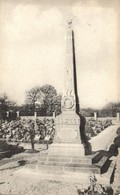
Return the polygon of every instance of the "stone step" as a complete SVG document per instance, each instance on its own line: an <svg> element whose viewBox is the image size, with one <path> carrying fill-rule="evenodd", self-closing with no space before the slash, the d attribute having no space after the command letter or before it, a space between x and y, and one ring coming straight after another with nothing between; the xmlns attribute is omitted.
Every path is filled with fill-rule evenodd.
<svg viewBox="0 0 120 195"><path fill-rule="evenodd" d="M73 166L70 165L65 167L65 171L75 172L80 173L89 173L94 172L92 173L99 174L100 173L100 169L99 168L94 166L95 165L88 165L90 166L86 165L81 165L77 166L79 165Z"/></svg>
<svg viewBox="0 0 120 195"><path fill-rule="evenodd" d="M82 170L82 166L84 171L84 168L91 167L96 170L95 171L95 172L101 174L106 172L109 166L109 161L107 156L103 156L98 152L93 155L85 156L86 157L81 157L59 156L48 156L42 155L40 156L38 161L38 165L53 166L61 166L66 168L64 169L72 169L77 170L77 168ZM97 162L93 164L91 162ZM74 167L76 168L73 168Z"/></svg>
<svg viewBox="0 0 120 195"><path fill-rule="evenodd" d="M83 164L91 164L91 159L89 158L83 159L85 158L81 159L72 159L72 163Z"/></svg>
<svg viewBox="0 0 120 195"><path fill-rule="evenodd" d="M45 153L41 154L40 153L39 158L49 158L47 157L51 158L55 158L64 159L69 159L73 158L78 159L86 159L92 157L93 155L80 156L76 156L66 155L67 156L63 155L48 155L47 153L43 154ZM95 155L95 154L94 153L94 155Z"/></svg>
<svg viewBox="0 0 120 195"><path fill-rule="evenodd" d="M43 164L30 164L26 166L28 167L26 168L29 168L35 170L39 170L41 172L54 173L54 174L59 172L59 174L62 174L66 172L70 172L73 173L71 172L82 173L89 173L93 172L97 174L101 173L100 172L100 171L99 167L95 167L94 165L88 165L90 166L86 165L70 164L63 166L59 165L47 164L41 165Z"/></svg>
<svg viewBox="0 0 120 195"><path fill-rule="evenodd" d="M79 163L81 162L68 162L68 163L60 161L40 161L39 160L38 165L45 165L58 166L56 165L62 166L66 166L64 167L70 166L75 167L84 166L82 167L86 166L90 166L92 164L88 162L84 163L84 162Z"/></svg>
<svg viewBox="0 0 120 195"><path fill-rule="evenodd" d="M89 166L91 167L86 166L82 167L70 167L64 168L60 166L49 166L33 164L28 164L24 167L22 167L16 171L15 172L16 175L22 177L31 177L31 176L36 178L41 179L57 181L62 181L68 182L89 184L90 180L89 179L91 172L94 172L96 176L97 180L98 183L101 184L106 185L110 185L111 181L115 168L115 163L111 162L111 163L106 173L105 173L101 175L96 173L99 173L99 167L96 168L94 165Z"/></svg>
<svg viewBox="0 0 120 195"><path fill-rule="evenodd" d="M108 181L110 181L110 184L113 183L115 171L116 165L114 162L111 162L108 169L106 173L103 174L104 176L107 180Z"/></svg>
<svg viewBox="0 0 120 195"><path fill-rule="evenodd" d="M92 155L92 164L94 164L98 162L99 161L101 161L99 160L103 157L102 156L100 152L96 152L96 153Z"/></svg>
<svg viewBox="0 0 120 195"><path fill-rule="evenodd" d="M103 167L101 166L105 165L106 161L107 163L108 157L107 156L103 156L97 163L94 164L100 167Z"/></svg>
<svg viewBox="0 0 120 195"><path fill-rule="evenodd" d="M59 174L63 172L63 166L57 165L56 166L52 165L48 165L34 164L29 164L25 166L27 167L26 168L39 171L42 172L46 172L44 173L48 172L46 173L52 173L53 172L55 174L59 172Z"/></svg>
<svg viewBox="0 0 120 195"><path fill-rule="evenodd" d="M114 162L110 162L110 164L106 172L101 175L97 175L97 178L98 182L105 185L106 184L107 185L111 185L109 184L113 183L115 170L115 163Z"/></svg>
<svg viewBox="0 0 120 195"><path fill-rule="evenodd" d="M39 170L35 169L34 170L26 167L22 167L22 168L15 171L15 175L17 175L17 177L26 178L27 178L27 179L32 177L33 178L36 180L38 179L39 180L46 180L50 181L48 180L55 182L53 181L60 182L69 183L70 181L70 185L72 183L76 184L75 183L85 184L85 186L90 184L89 173L83 173L71 172L73 173L69 172L52 172L48 173L44 171L43 172ZM72 177L71 179L71 175L72 173Z"/></svg>
<svg viewBox="0 0 120 195"><path fill-rule="evenodd" d="M39 160L38 165L47 165L58 166L56 165L64 166L68 163L66 162L64 162L60 161L62 162L58 161L54 162L50 161L40 161Z"/></svg>
<svg viewBox="0 0 120 195"><path fill-rule="evenodd" d="M70 156L72 157L68 156L67 157L63 156L46 156L48 155L44 156L46 155L41 155L38 160L38 164L40 162L46 162L44 161L51 162L57 162L55 163L60 162L61 162L65 164L67 163L71 163L86 164L92 164L92 162L91 158L87 157L88 156L84 157L74 157Z"/></svg>
<svg viewBox="0 0 120 195"><path fill-rule="evenodd" d="M75 160L72 162L68 162L62 161L64 162L57 160L59 161L48 161L50 160L46 161L38 161L38 165L52 166L56 167L54 166L60 166L65 167L66 170L66 167L75 167L76 170L78 166L78 169L82 167L85 168L89 167L93 167L94 170L96 167L97 171L96 173L102 174L106 172L110 164L110 162L108 158L109 157L103 156L99 162L93 165L89 162L91 161L86 162L88 161L84 162L86 161L81 161L81 162L76 160L75 162Z"/></svg>
<svg viewBox="0 0 120 195"><path fill-rule="evenodd" d="M106 156L103 156L98 163L94 164L96 166L100 168L100 174L106 173L110 165L111 161L108 160L110 159Z"/></svg>

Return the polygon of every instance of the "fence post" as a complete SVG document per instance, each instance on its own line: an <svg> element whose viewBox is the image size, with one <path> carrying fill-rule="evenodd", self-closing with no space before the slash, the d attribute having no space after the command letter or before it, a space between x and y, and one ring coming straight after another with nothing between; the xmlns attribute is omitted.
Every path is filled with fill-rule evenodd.
<svg viewBox="0 0 120 195"><path fill-rule="evenodd" d="M37 130L37 124L36 124L37 112L34 112L35 122L35 133Z"/></svg>
<svg viewBox="0 0 120 195"><path fill-rule="evenodd" d="M97 120L97 112L94 112L94 120Z"/></svg>
<svg viewBox="0 0 120 195"><path fill-rule="evenodd" d="M20 114L18 110L16 113L17 113L17 118L19 118Z"/></svg>
<svg viewBox="0 0 120 195"><path fill-rule="evenodd" d="M53 113L53 117L54 119L56 115L54 111Z"/></svg>
<svg viewBox="0 0 120 195"><path fill-rule="evenodd" d="M120 120L120 113L117 113L117 122L119 122Z"/></svg>
<svg viewBox="0 0 120 195"><path fill-rule="evenodd" d="M7 119L9 116L9 111L7 111L6 113Z"/></svg>

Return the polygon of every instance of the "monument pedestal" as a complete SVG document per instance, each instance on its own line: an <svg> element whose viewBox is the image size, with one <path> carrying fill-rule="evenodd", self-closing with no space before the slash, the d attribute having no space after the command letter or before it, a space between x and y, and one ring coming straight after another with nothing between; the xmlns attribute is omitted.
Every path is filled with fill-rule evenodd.
<svg viewBox="0 0 120 195"><path fill-rule="evenodd" d="M59 143L54 143L50 145L49 148L48 155L51 156L51 155L54 156L52 155L57 156L55 155L59 156L57 155L61 156L65 156L67 157L69 156L76 157L85 156L85 152L84 147L82 144L75 144Z"/></svg>
<svg viewBox="0 0 120 195"><path fill-rule="evenodd" d="M52 143L49 147L49 150L48 155L55 155L70 156L77 157L86 155L85 154L85 150L83 144L81 143L80 130L80 119L79 115L78 115L73 111L64 111L63 113L56 117L55 122L56 126L56 130L53 145Z"/></svg>

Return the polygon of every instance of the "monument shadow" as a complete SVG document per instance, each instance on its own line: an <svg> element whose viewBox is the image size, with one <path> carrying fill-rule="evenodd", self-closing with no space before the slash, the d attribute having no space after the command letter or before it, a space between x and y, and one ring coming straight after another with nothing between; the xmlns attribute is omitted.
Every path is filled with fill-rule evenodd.
<svg viewBox="0 0 120 195"><path fill-rule="evenodd" d="M91 145L88 141L85 131L86 119L81 113L80 115L80 103L78 95L78 93L77 88L78 90L77 83L77 74L76 65L75 50L75 40L73 37L73 45L72 43L73 47L73 66L74 72L73 70L74 78L74 88L75 92L76 104L76 112L80 118L80 128L79 128L81 140L83 145L84 145L85 151L85 155L88 155L92 153L92 149ZM74 33L72 30L72 34L74 38Z"/></svg>

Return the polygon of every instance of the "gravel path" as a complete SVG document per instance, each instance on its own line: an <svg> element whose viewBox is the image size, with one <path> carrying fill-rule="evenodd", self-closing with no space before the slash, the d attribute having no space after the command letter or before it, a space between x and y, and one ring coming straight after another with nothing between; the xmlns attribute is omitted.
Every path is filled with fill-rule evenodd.
<svg viewBox="0 0 120 195"><path fill-rule="evenodd" d="M51 181L48 181L31 178L27 179L23 179L22 177L18 177L14 174L15 168L14 169L1 171L0 176L0 194L15 195L53 195L74 195L78 195L77 190L81 188L82 186L78 184L79 185L74 185L74 184Z"/></svg>
<svg viewBox="0 0 120 195"><path fill-rule="evenodd" d="M79 184L70 183L57 181L50 181L42 180L38 177L37 179L36 177L28 178L20 177L15 174L16 170L19 170L20 168L17 160L12 162L0 166L0 195L46 195L78 195L78 189L84 188L83 187L83 186ZM119 151L119 155L113 159L115 160L117 165L116 169L114 182L112 186L114 189L114 194L119 195L120 193L120 189L118 192L119 187L120 175L120 163L119 165L120 159L120 149ZM23 156L25 155L25 159L28 159L30 163L31 162L34 161L38 154L31 155L31 159L30 156L30 154L26 155L26 154L19 154L15 156L24 158ZM13 157L14 159L16 158L14 157Z"/></svg>
<svg viewBox="0 0 120 195"><path fill-rule="evenodd" d="M18 159L28 160L30 162L28 163L35 161L37 158L38 153L34 154L19 154L12 157L13 161L12 161L1 166L0 167L0 195L44 195L78 195L77 190L83 188L83 186L79 184L69 183L66 182L66 183L55 181L50 181L42 180L38 177L39 178L34 177L28 179L20 177L15 174L16 170L18 170L21 168L18 163Z"/></svg>

